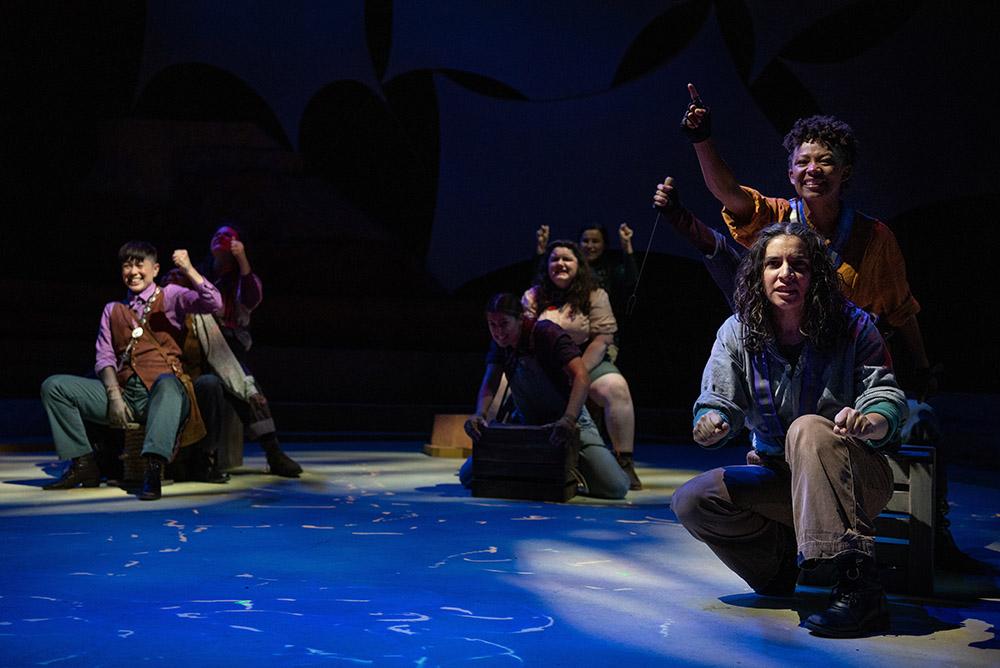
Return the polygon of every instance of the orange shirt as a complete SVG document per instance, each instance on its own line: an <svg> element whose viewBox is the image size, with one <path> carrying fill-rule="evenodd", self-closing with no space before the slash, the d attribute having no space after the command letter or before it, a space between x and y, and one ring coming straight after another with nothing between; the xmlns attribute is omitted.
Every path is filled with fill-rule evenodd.
<svg viewBox="0 0 1000 668"><path fill-rule="evenodd" d="M906 276L905 262L894 235L886 225L859 212L855 212L854 222L849 236L840 254L843 261L838 270L844 282L844 295L865 311L873 314L893 327L898 327L920 311L920 307L910 290ZM752 188L740 186L753 199L754 211L750 220L737 220L729 209L723 208L722 215L733 239L742 245L750 247L762 229L774 223L788 221L792 210L791 203L787 199L766 197Z"/></svg>

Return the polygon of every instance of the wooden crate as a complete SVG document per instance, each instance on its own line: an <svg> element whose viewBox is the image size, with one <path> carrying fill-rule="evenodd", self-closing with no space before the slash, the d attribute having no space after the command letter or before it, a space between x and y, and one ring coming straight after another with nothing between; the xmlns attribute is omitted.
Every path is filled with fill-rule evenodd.
<svg viewBox="0 0 1000 668"><path fill-rule="evenodd" d="M915 595L929 595L933 593L934 582L935 488L935 448L927 446L903 445L898 453L888 456L893 473L894 487L893 495L885 510L876 519L876 555L883 583L888 590Z"/></svg>
<svg viewBox="0 0 1000 668"><path fill-rule="evenodd" d="M237 468L243 465L244 435L244 424L232 404L235 400L226 395L226 399L221 408L221 421L222 437L217 447L216 456L217 467L221 471Z"/></svg>
<svg viewBox="0 0 1000 668"><path fill-rule="evenodd" d="M529 500L564 502L576 495L577 481L573 473L578 463L580 444L577 436L572 442L554 446L549 441L550 429L537 426L505 425L498 424L487 428L473 449L473 474L471 486L472 496Z"/></svg>
<svg viewBox="0 0 1000 668"><path fill-rule="evenodd" d="M464 430L464 425L469 416L464 414L435 414L433 429L430 443L424 445L423 452L431 456L459 458L466 458L472 454L473 445L471 440Z"/></svg>

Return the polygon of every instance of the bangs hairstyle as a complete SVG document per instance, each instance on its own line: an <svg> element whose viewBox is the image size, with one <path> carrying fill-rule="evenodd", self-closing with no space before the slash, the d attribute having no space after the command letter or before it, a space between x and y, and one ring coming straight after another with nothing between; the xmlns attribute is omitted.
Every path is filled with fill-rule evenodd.
<svg viewBox="0 0 1000 668"><path fill-rule="evenodd" d="M546 249L544 266L535 280L537 309L539 314L550 306L560 307L564 304L570 304L573 310L584 315L589 315L590 309L590 294L599 287L593 273L583 256L578 244L572 241L564 240L557 240L550 243ZM557 287L550 278L548 269L552 252L557 248L568 248L577 260L578 268L577 274L568 288L564 290Z"/></svg>
<svg viewBox="0 0 1000 668"><path fill-rule="evenodd" d="M802 143L809 142L821 143L829 148L840 161L843 166L850 166L854 164L857 154L858 144L853 129L846 123L832 116L818 115L797 120L789 132L784 138L783 145L788 153L790 167L793 153Z"/></svg>
<svg viewBox="0 0 1000 668"><path fill-rule="evenodd" d="M797 223L778 223L763 230L739 265L734 296L736 317L744 326L744 344L751 353L761 352L766 343L776 338L771 315L772 305L765 295L763 280L764 261L767 247L770 241L779 236L793 236L802 240L810 266L810 284L804 299L804 310L800 331L815 349L826 350L832 348L847 326L846 301L843 295L840 275L835 270L827 252L824 240L808 226Z"/></svg>
<svg viewBox="0 0 1000 668"><path fill-rule="evenodd" d="M507 292L494 294L487 302L485 309L485 314L501 314L510 316L516 319L523 317L523 308L521 302L514 294Z"/></svg>
<svg viewBox="0 0 1000 668"><path fill-rule="evenodd" d="M145 241L133 240L127 242L121 246L118 252L118 256L119 262L123 264L128 261L133 260L150 260L153 264L157 263L157 249L151 244Z"/></svg>

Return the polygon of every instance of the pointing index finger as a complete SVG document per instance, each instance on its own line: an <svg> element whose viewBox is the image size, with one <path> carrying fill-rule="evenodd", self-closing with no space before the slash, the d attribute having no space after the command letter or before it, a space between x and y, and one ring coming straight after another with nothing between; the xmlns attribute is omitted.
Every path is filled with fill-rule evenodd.
<svg viewBox="0 0 1000 668"><path fill-rule="evenodd" d="M688 83L687 87L692 101L696 102L700 102L700 97L698 92L696 88L693 83Z"/></svg>

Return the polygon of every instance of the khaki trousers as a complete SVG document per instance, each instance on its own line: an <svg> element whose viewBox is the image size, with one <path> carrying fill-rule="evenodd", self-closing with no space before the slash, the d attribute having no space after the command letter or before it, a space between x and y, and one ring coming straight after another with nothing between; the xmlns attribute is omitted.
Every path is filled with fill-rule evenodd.
<svg viewBox="0 0 1000 668"><path fill-rule="evenodd" d="M892 496L892 473L885 456L856 439L835 435L832 421L817 415L805 415L795 420L787 431L784 458L767 458L763 466L729 466L708 471L693 478L676 491L670 504L677 517L694 537L706 543L721 560L756 590L773 581L782 565L795 555L799 565L806 568L849 551L874 556L874 520Z"/></svg>

